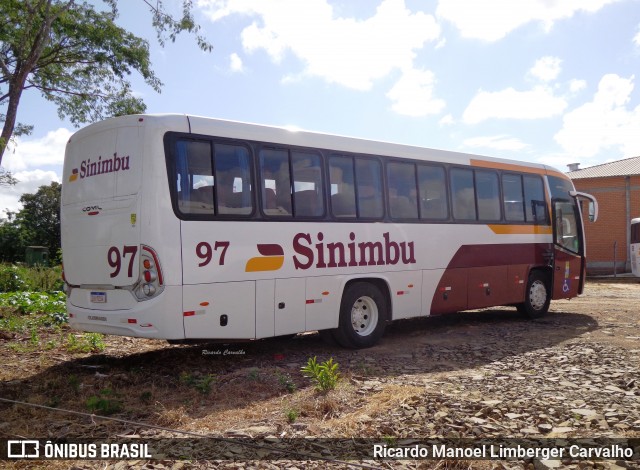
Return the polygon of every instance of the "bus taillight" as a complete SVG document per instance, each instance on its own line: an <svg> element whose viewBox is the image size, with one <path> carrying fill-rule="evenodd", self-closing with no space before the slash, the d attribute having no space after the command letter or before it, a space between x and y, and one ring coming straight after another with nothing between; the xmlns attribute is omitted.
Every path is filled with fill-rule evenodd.
<svg viewBox="0 0 640 470"><path fill-rule="evenodd" d="M136 290L136 297L140 300L147 300L152 298L161 293L164 288L162 272L159 260L156 252L150 247L142 245L140 261L140 267L141 277Z"/></svg>

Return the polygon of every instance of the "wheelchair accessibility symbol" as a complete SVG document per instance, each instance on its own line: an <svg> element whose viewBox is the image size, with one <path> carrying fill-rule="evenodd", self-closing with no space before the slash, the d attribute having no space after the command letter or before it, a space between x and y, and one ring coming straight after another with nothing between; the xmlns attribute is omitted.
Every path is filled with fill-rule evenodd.
<svg viewBox="0 0 640 470"><path fill-rule="evenodd" d="M569 292L570 288L569 281L568 279L564 279L563 288L562 286L563 293L565 293Z"/></svg>

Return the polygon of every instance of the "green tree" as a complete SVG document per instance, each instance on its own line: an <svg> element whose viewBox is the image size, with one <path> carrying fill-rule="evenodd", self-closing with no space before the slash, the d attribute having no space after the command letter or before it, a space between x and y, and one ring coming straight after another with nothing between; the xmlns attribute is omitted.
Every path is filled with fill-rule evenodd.
<svg viewBox="0 0 640 470"><path fill-rule="evenodd" d="M0 168L0 187L5 186L12 186L16 184L17 184L18 180L9 172L7 172Z"/></svg>
<svg viewBox="0 0 640 470"><path fill-rule="evenodd" d="M0 218L0 262L9 262L13 263L24 260L26 245L25 241L22 236L21 228L16 218L16 213L7 211L7 218L3 220Z"/></svg>
<svg viewBox="0 0 640 470"><path fill-rule="evenodd" d="M17 213L8 212L6 221L0 223L0 260L9 262L24 261L26 246L45 246L49 249L50 257L54 262L58 261L56 257L61 246L60 241L60 215L61 185L55 181L47 186L42 186L33 194L23 194L20 201L24 207Z"/></svg>
<svg viewBox="0 0 640 470"><path fill-rule="evenodd" d="M116 25L118 0L104 0L104 12L85 1L67 0L0 0L0 107L5 108L0 117L4 123L0 137L0 163L9 140L18 134L30 133L31 127L16 122L20 100L25 90L38 90L43 98L56 104L60 118L68 118L74 125L119 115L142 112L146 109L143 100L133 95L129 78L132 72L138 72L149 86L159 93L162 85L151 68L148 42ZM173 41L180 32L193 33L200 48L211 51L212 47L198 32L200 28L194 23L192 0L182 0L182 16L177 19L166 13L161 0L142 0L150 7L152 22L162 46L168 38Z"/></svg>
<svg viewBox="0 0 640 470"><path fill-rule="evenodd" d="M61 184L53 181L49 186L42 186L33 194L23 194L20 199L23 207L18 213L17 217L17 221L20 226L23 238L27 243L27 245L37 245L49 247L50 256L53 260L61 247L60 238L60 222Z"/></svg>

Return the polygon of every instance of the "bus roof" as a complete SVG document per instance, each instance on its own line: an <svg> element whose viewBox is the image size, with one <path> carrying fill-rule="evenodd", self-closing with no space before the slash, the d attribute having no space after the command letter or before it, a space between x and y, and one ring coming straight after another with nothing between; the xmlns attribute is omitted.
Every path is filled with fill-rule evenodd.
<svg viewBox="0 0 640 470"><path fill-rule="evenodd" d="M549 174L569 179L566 175L554 168L546 165L515 160L493 157L380 141L281 127L183 114L147 114L145 115L130 115L113 118L90 125L78 131L71 139L83 138L92 133L115 127L134 125L152 126L180 132L184 129L189 129L190 133L237 139L258 141L275 144L309 147L327 150L374 155L388 156L446 163L471 165L517 171L530 171L542 174Z"/></svg>

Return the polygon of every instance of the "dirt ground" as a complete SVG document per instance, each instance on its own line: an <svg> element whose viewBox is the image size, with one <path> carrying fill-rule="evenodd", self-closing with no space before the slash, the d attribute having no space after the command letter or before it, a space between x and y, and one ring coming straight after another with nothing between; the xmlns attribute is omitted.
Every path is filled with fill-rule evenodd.
<svg viewBox="0 0 640 470"><path fill-rule="evenodd" d="M403 439L448 438L615 438L638 439L634 459L566 459L552 464L533 459L504 462L456 459L430 460L359 460L351 463L374 468L640 468L640 283L636 282L588 282L584 295L572 300L552 302L549 315L533 322L522 318L513 308L492 308L438 317L397 322L389 326L379 346L355 352L324 344L317 334L247 343L168 346L167 342L107 336L104 353L77 355L59 349L17 352L8 339L0 340L0 397L89 414L106 415L126 422L0 403L0 436L7 438L195 438L176 431L258 442L261 437L302 440L311 437L330 446L335 438L368 438L393 443ZM304 446L299 455L286 456L289 460L244 460L243 449L225 448L216 461L194 458L185 461L163 460L5 462L9 468L187 468L342 468L347 465L308 458L309 448ZM299 370L315 355L320 361L333 357L342 376L335 391L319 394Z"/></svg>

